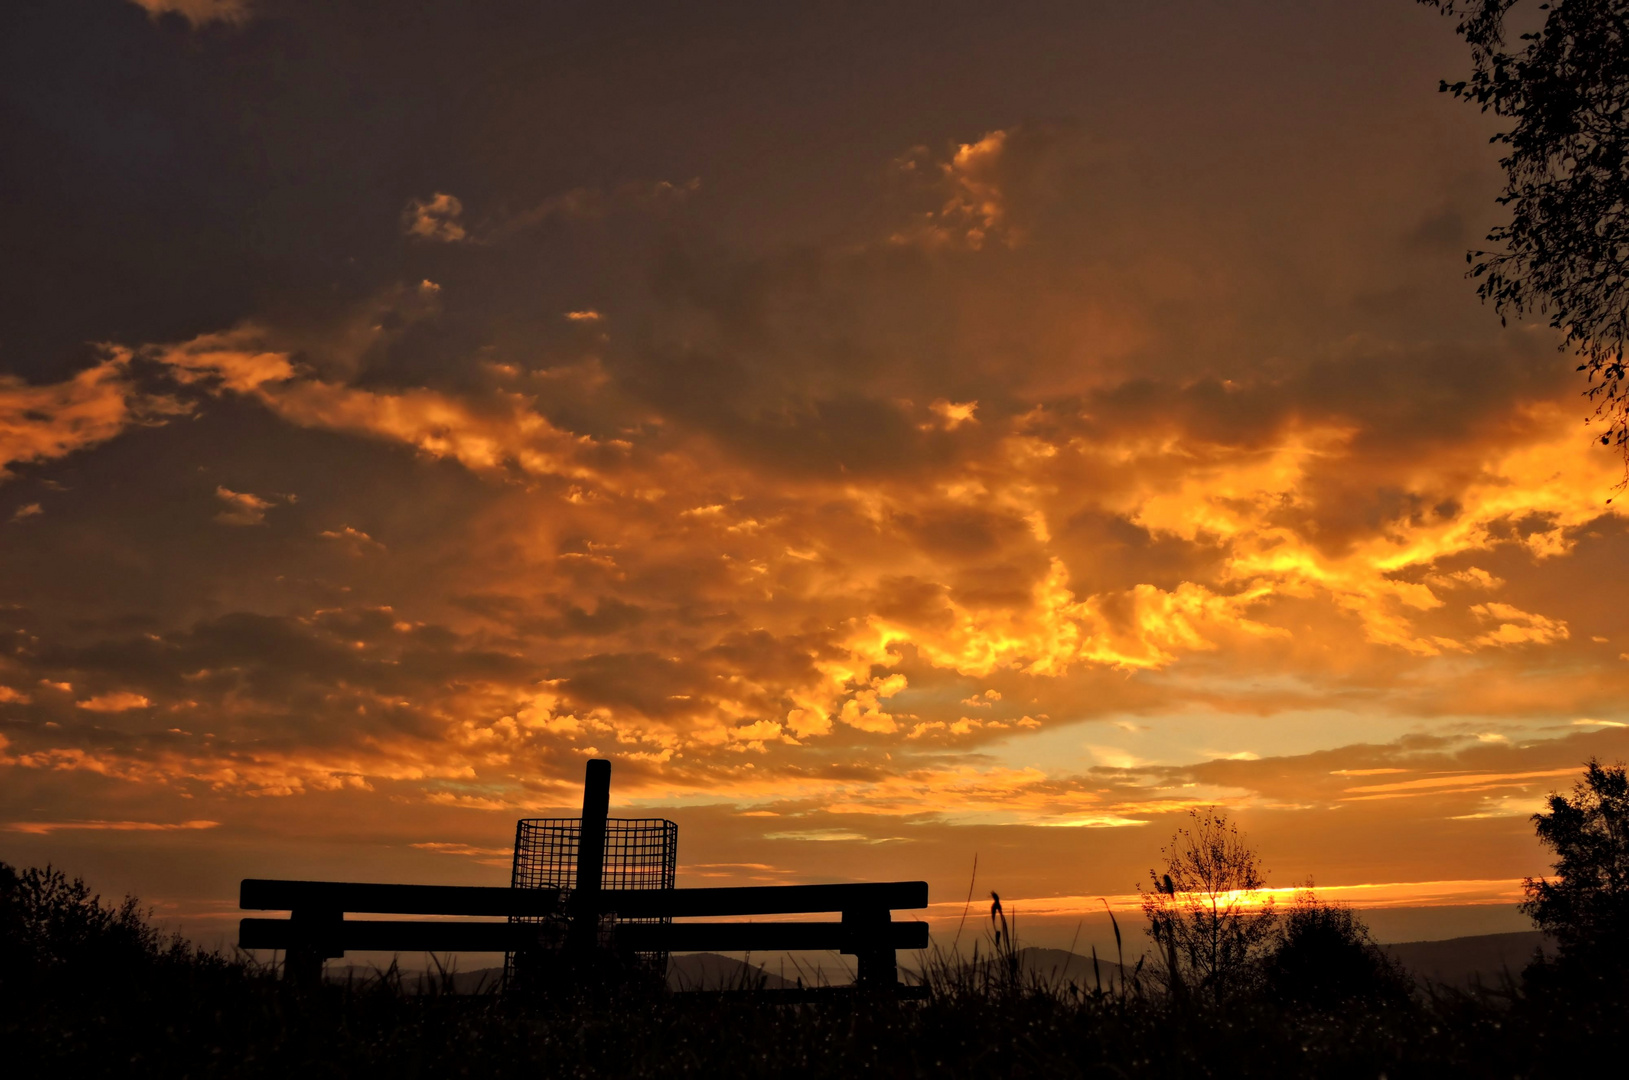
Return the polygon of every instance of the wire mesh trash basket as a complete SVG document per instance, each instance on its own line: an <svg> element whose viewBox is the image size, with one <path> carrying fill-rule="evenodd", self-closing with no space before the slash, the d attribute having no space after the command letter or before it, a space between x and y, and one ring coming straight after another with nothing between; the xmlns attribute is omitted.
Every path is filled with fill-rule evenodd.
<svg viewBox="0 0 1629 1080"><path fill-rule="evenodd" d="M519 819L516 831L511 888L562 890L559 912L541 916L511 916L510 922L538 925L539 951L558 951L564 944L569 926L570 893L576 888L582 819L578 818ZM606 819L600 888L608 890L672 889L675 885L678 826L667 819ZM601 912L599 935L602 944L613 944L616 925L669 923L669 917L619 918L614 911ZM507 953L505 960L505 982L527 977L528 960L525 954ZM667 953L635 953L654 974L666 976Z"/></svg>

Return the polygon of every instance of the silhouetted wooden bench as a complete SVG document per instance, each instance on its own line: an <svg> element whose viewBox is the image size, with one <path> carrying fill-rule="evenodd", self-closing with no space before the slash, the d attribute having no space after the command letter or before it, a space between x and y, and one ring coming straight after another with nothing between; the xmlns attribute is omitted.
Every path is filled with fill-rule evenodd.
<svg viewBox="0 0 1629 1080"><path fill-rule="evenodd" d="M598 907L626 918L716 918L840 912L838 921L690 922L622 925L616 929L617 946L644 952L715 952L829 950L856 956L859 983L889 985L897 982L896 950L926 948L929 936L926 922L892 920L892 911L927 907L927 883L922 881L658 890L606 890L599 893ZM360 920L344 918L351 913L477 917L550 916L561 912L560 894L551 890L246 879L241 886L240 907L249 910L288 910L290 918L246 918L240 921L240 947L286 951L289 976L309 979L319 972L322 960L352 950L404 952L522 952L539 944L540 925L527 923L426 920Z"/></svg>
<svg viewBox="0 0 1629 1080"><path fill-rule="evenodd" d="M602 913L614 913L617 919L716 919L825 913L840 917L821 921L617 923L613 929L616 948L645 953L832 950L857 957L857 983L873 987L897 987L896 950L926 948L929 938L927 923L893 921L892 911L927 907L928 885L920 881L671 889L599 889L611 763L594 760L588 772L576 887L570 893L549 889L244 879L239 893L242 910L290 911L289 918L242 918L239 944L243 949L284 950L286 978L319 981L323 962L352 950L399 952L524 952L559 945L545 936L568 923L592 943ZM352 914L440 916L437 920L347 919ZM544 922L450 921L446 918L541 918Z"/></svg>

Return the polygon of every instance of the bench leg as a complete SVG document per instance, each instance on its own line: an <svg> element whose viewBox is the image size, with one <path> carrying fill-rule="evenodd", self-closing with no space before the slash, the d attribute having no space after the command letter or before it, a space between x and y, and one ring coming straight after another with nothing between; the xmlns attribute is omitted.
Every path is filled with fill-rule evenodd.
<svg viewBox="0 0 1629 1080"><path fill-rule="evenodd" d="M331 957L343 956L343 951L334 951L333 944L337 939L336 931L343 920L343 912L325 909L295 909L291 914L290 920L295 938L285 955L284 980L307 989L321 984L324 961Z"/></svg>
<svg viewBox="0 0 1629 1080"><path fill-rule="evenodd" d="M858 955L857 981L862 985L870 987L891 988L898 985L898 971L895 950L884 948L869 950Z"/></svg>
<svg viewBox="0 0 1629 1080"><path fill-rule="evenodd" d="M283 978L286 982L305 988L315 987L321 983L324 962L326 958L318 951L309 947L294 947L287 951L284 964Z"/></svg>
<svg viewBox="0 0 1629 1080"><path fill-rule="evenodd" d="M851 932L849 951L857 958L856 983L861 986L872 988L892 988L898 985L898 971L895 951L887 944L886 933L891 921L891 913L886 909L843 911L842 922Z"/></svg>

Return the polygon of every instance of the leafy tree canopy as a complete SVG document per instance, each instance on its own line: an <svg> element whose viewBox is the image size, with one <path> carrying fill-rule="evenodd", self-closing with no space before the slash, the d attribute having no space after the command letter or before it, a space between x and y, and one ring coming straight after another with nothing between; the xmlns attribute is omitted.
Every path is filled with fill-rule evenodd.
<svg viewBox="0 0 1629 1080"><path fill-rule="evenodd" d="M1545 313L1580 357L1597 417L1609 424L1600 441L1620 447L1629 469L1629 386L1626 382L1625 348L1629 327L1629 101L1629 0L1561 0L1535 4L1519 0L1418 0L1460 20L1456 29L1470 47L1473 71L1468 79L1442 83L1441 89L1513 123L1493 139L1505 147L1506 186L1498 202L1510 208L1510 221L1487 234L1493 249L1468 254L1480 296L1493 302L1501 316Z"/></svg>
<svg viewBox="0 0 1629 1080"><path fill-rule="evenodd" d="M1610 980L1620 991L1629 988L1629 872L1629 778L1623 765L1609 767L1592 758L1571 795L1551 794L1547 812L1533 816L1538 839L1556 853L1555 878L1526 879L1522 909L1543 930L1557 939L1559 967L1576 977Z"/></svg>

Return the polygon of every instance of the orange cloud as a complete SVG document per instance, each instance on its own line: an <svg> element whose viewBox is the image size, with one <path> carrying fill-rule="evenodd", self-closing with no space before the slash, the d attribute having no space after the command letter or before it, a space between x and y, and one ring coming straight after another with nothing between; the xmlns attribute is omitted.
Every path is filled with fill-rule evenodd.
<svg viewBox="0 0 1629 1080"><path fill-rule="evenodd" d="M130 377L127 354L114 351L104 360L59 383L33 386L11 375L0 375L0 482L11 476L8 466L57 458L110 440L134 424L161 423L167 417L185 410L170 397L140 394Z"/></svg>
<svg viewBox="0 0 1629 1080"><path fill-rule="evenodd" d="M406 444L429 456L455 459L472 470L589 478L599 475L586 461L602 449L594 440L559 430L533 408L533 400L519 393L495 392L478 402L423 388L389 391L366 390L320 379L299 371L288 353L261 347L264 331L248 326L224 333L203 335L186 343L145 351L153 360L168 367L181 381L250 396L292 424L349 432Z"/></svg>
<svg viewBox="0 0 1629 1080"><path fill-rule="evenodd" d="M196 820L173 823L161 823L133 821L86 820L81 821L29 822L10 822L2 827L8 831L36 835L47 835L59 831L83 830L96 831L186 831L212 829L219 826L220 822L205 820Z"/></svg>
<svg viewBox="0 0 1629 1080"><path fill-rule="evenodd" d="M1285 511L1306 504L1309 472L1346 456L1352 428L1328 428L1293 432L1266 452L1241 452L1195 463L1167 488L1126 493L1121 511L1156 534L1168 534L1192 542L1211 535L1228 545L1225 578L1268 595L1291 597L1321 595L1360 620L1368 640L1421 655L1523 641L1549 644L1567 637L1565 624L1522 613L1492 633L1451 636L1418 632L1417 617L1446 604L1426 583L1407 580L1406 570L1431 568L1449 557L1495 549L1513 518L1546 519L1551 526L1524 541L1535 556L1546 557L1565 549L1567 532L1615 511L1600 496L1613 485L1613 463L1579 445L1573 417L1553 405L1526 406L1529 437L1514 444L1487 444L1475 477L1455 494L1459 510L1453 517L1398 523L1335 554L1320 548L1317 534L1285 523ZM1484 571L1466 571L1435 583L1473 584L1488 590L1503 585ZM1105 449L1134 456L1167 454L1157 445ZM1474 606L1468 610L1485 618L1513 608L1495 603Z"/></svg>
<svg viewBox="0 0 1629 1080"><path fill-rule="evenodd" d="M944 199L937 209L926 214L910 228L892 236L895 243L915 243L930 247L962 245L977 252L991 239L1013 244L1019 235L1007 227L1007 206L1000 179L1010 133L996 129L975 142L958 145L947 161L932 163L927 147L918 147L895 163L896 171L929 181Z"/></svg>
<svg viewBox="0 0 1629 1080"><path fill-rule="evenodd" d="M386 547L367 533L347 525L335 530L323 530L318 534L320 538L343 545L354 554L359 555L369 551L385 551Z"/></svg>
<svg viewBox="0 0 1629 1080"><path fill-rule="evenodd" d="M513 848L503 848L484 847L456 842L418 842L411 844L412 848L437 854L450 855L472 858L477 864L507 867L511 865L513 857Z"/></svg>
<svg viewBox="0 0 1629 1080"><path fill-rule="evenodd" d="M1499 621L1498 629L1474 638L1475 643L1485 645L1547 644L1570 637L1566 623L1522 611L1509 604L1490 602L1473 606L1470 611L1484 619Z"/></svg>
<svg viewBox="0 0 1629 1080"><path fill-rule="evenodd" d="M274 505L271 501L249 493L235 492L223 486L217 486L215 493L220 500L227 504L227 508L216 515L215 520L223 524L238 526L251 526L264 524L266 511Z"/></svg>
<svg viewBox="0 0 1629 1080"><path fill-rule="evenodd" d="M1525 780L1571 776L1579 771L1575 768L1567 768L1505 774L1475 774L1429 777L1416 780L1374 785L1364 785L1347 788L1348 792L1383 793L1409 793L1434 792L1446 789L1463 789L1484 790Z"/></svg>
<svg viewBox="0 0 1629 1080"><path fill-rule="evenodd" d="M148 698L139 694L122 691L95 696L76 703L77 708L92 712L114 713L150 707L151 703Z"/></svg>
<svg viewBox="0 0 1629 1080"><path fill-rule="evenodd" d="M463 210L463 203L453 195L437 192L429 199L412 201L404 213L404 230L408 235L426 240L454 243L468 239L468 233L460 220Z"/></svg>
<svg viewBox="0 0 1629 1080"><path fill-rule="evenodd" d="M232 24L245 22L250 18L252 11L250 0L130 0L135 4L145 9L154 18L169 14L180 15L196 26L202 26L212 22Z"/></svg>

